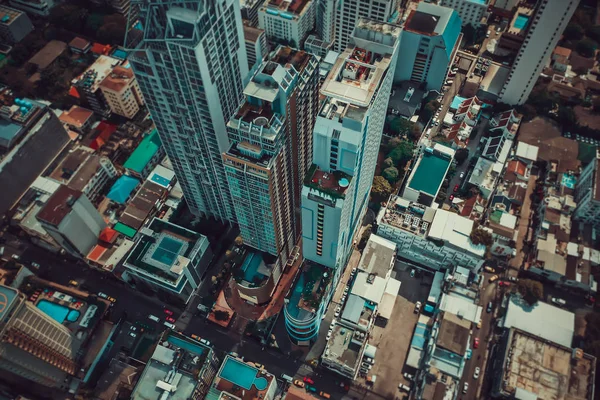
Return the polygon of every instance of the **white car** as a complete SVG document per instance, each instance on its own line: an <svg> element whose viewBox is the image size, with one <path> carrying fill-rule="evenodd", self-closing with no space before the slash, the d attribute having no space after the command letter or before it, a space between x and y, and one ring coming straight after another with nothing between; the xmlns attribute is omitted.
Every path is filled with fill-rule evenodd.
<svg viewBox="0 0 600 400"><path fill-rule="evenodd" d="M480 375L480 367L476 367L474 372L473 377L474 379L478 379Z"/></svg>
<svg viewBox="0 0 600 400"><path fill-rule="evenodd" d="M459 177L462 179L463 177L464 179L465 174L464 170L463 172L461 172Z"/></svg>
<svg viewBox="0 0 600 400"><path fill-rule="evenodd" d="M419 313L421 309L422 303L419 301L417 301L415 305L414 313Z"/></svg>
<svg viewBox="0 0 600 400"><path fill-rule="evenodd" d="M332 334L332 332L334 331L330 330L327 332L326 339L327 340L329 340L331 338Z"/></svg>
<svg viewBox="0 0 600 400"><path fill-rule="evenodd" d="M335 310L334 315L336 318L340 316L341 309L342 308L338 306Z"/></svg>
<svg viewBox="0 0 600 400"><path fill-rule="evenodd" d="M465 394L467 393L469 385L467 382L465 382L463 388L462 393Z"/></svg>
<svg viewBox="0 0 600 400"><path fill-rule="evenodd" d="M406 372L403 375L406 379L411 381L415 378L414 377L413 375Z"/></svg>
<svg viewBox="0 0 600 400"><path fill-rule="evenodd" d="M100 292L96 295L99 297L104 299L108 299L108 295L102 292Z"/></svg>
<svg viewBox="0 0 600 400"><path fill-rule="evenodd" d="M36 263L37 262L33 262L30 264L34 267L39 269L40 268L40 264Z"/></svg>

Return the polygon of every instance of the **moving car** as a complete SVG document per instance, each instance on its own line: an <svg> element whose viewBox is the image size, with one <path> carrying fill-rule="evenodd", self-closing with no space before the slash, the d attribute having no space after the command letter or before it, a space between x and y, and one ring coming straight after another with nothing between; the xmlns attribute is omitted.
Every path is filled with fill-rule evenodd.
<svg viewBox="0 0 600 400"><path fill-rule="evenodd" d="M492 283L496 281L496 279L497 281L499 277L498 275L494 275L489 278L489 283Z"/></svg>
<svg viewBox="0 0 600 400"><path fill-rule="evenodd" d="M410 273L410 277L413 278L414 278L415 274L415 269L412 269Z"/></svg>
<svg viewBox="0 0 600 400"><path fill-rule="evenodd" d="M454 197L455 197L454 194L451 194L449 197L449 201L453 201Z"/></svg>
<svg viewBox="0 0 600 400"><path fill-rule="evenodd" d="M476 329L481 329L482 325L482 319L480 319L476 326L478 328Z"/></svg>
<svg viewBox="0 0 600 400"><path fill-rule="evenodd" d="M465 381L462 392L464 394L466 394L468 391L469 384L466 382Z"/></svg>
<svg viewBox="0 0 600 400"><path fill-rule="evenodd" d="M491 267L487 266L485 266L484 269L487 272L491 273L495 273L495 269Z"/></svg>
<svg viewBox="0 0 600 400"><path fill-rule="evenodd" d="M297 387L303 388L305 387L305 383L302 381L296 379L296 380L293 381L294 385L299 386Z"/></svg>
<svg viewBox="0 0 600 400"><path fill-rule="evenodd" d="M478 379L480 375L480 367L476 367L474 373L473 377L474 379Z"/></svg>
<svg viewBox="0 0 600 400"><path fill-rule="evenodd" d="M322 397L328 399L331 397L330 394L327 393L323 391L322 391L318 394Z"/></svg>
<svg viewBox="0 0 600 400"><path fill-rule="evenodd" d="M35 262L31 262L31 266L32 266L39 269L41 267L40 264L39 264Z"/></svg>
<svg viewBox="0 0 600 400"><path fill-rule="evenodd" d="M173 311L170 310L165 308L164 311L164 313L170 316L173 316L174 312L173 314Z"/></svg>
<svg viewBox="0 0 600 400"><path fill-rule="evenodd" d="M564 306L566 305L566 301L565 300L560 298L552 297L551 299L552 303L553 303L560 306Z"/></svg>
<svg viewBox="0 0 600 400"><path fill-rule="evenodd" d="M460 173L459 178L462 178L460 179L464 178L465 174L465 172L464 171Z"/></svg>
<svg viewBox="0 0 600 400"><path fill-rule="evenodd" d="M513 276L510 276L509 279L511 282L518 282L518 278Z"/></svg>
<svg viewBox="0 0 600 400"><path fill-rule="evenodd" d="M165 318L165 320L171 323L175 323L176 322L174 318L168 316L168 317Z"/></svg>
<svg viewBox="0 0 600 400"><path fill-rule="evenodd" d="M67 283L71 286L75 286L74 287L78 286L78 282L74 280L71 280Z"/></svg>
<svg viewBox="0 0 600 400"><path fill-rule="evenodd" d="M477 349L479 346L480 342L479 338L475 338L474 340L473 347L475 349Z"/></svg>
<svg viewBox="0 0 600 400"><path fill-rule="evenodd" d="M455 192L457 192L459 189L459 184L456 184L453 190Z"/></svg>
<svg viewBox="0 0 600 400"><path fill-rule="evenodd" d="M305 376L303 379L304 383L306 383L312 385L314 384L314 381L309 377Z"/></svg>
<svg viewBox="0 0 600 400"><path fill-rule="evenodd" d="M493 310L493 303L490 301L487 306L486 312L487 311L489 313L491 313Z"/></svg>
<svg viewBox="0 0 600 400"><path fill-rule="evenodd" d="M422 305L423 304L419 301L417 301L415 305L414 313L419 313Z"/></svg>
<svg viewBox="0 0 600 400"><path fill-rule="evenodd" d="M498 285L501 287L509 287L511 285L510 282L506 281L500 281Z"/></svg>

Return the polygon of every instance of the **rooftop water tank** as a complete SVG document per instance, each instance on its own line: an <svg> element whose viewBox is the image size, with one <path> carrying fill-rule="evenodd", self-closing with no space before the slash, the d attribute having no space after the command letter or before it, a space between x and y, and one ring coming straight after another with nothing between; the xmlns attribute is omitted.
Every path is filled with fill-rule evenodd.
<svg viewBox="0 0 600 400"><path fill-rule="evenodd" d="M341 178L338 183L341 188L347 188L349 185L349 180L346 178Z"/></svg>

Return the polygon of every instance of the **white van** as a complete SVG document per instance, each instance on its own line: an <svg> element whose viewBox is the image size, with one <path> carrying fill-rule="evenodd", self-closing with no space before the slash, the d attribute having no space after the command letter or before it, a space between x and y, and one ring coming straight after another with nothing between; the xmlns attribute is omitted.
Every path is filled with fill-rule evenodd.
<svg viewBox="0 0 600 400"><path fill-rule="evenodd" d="M175 325L165 321L164 323L164 327L165 326L172 330L175 330Z"/></svg>
<svg viewBox="0 0 600 400"><path fill-rule="evenodd" d="M160 319L157 317L153 315L149 315L148 318L153 321L156 322L160 322Z"/></svg>
<svg viewBox="0 0 600 400"><path fill-rule="evenodd" d="M552 303L553 303L560 306L564 306L566 305L566 301L564 299L552 297L554 298L551 299Z"/></svg>

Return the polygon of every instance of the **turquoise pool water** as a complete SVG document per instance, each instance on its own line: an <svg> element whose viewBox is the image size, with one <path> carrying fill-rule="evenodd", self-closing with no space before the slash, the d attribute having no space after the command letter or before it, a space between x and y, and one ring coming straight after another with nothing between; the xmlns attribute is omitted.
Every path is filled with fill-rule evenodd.
<svg viewBox="0 0 600 400"><path fill-rule="evenodd" d="M163 238L157 248L152 255L151 258L167 265L171 265L173 264L183 245L184 244L172 238L167 237L163 237Z"/></svg>
<svg viewBox="0 0 600 400"><path fill-rule="evenodd" d="M449 159L438 155L425 152L414 174L409 186L410 187L415 190L425 192L431 196L435 196L437 191L445 176L450 162Z"/></svg>
<svg viewBox="0 0 600 400"><path fill-rule="evenodd" d="M259 390L265 390L268 384L267 380L263 377L257 377L258 369L232 358L228 358L225 363L220 373L220 377L229 381L247 390L250 390L253 384Z"/></svg>
<svg viewBox="0 0 600 400"><path fill-rule="evenodd" d="M514 27L518 29L523 29L527 26L529 19L529 17L525 15L521 14L519 14L516 19L514 23Z"/></svg>
<svg viewBox="0 0 600 400"><path fill-rule="evenodd" d="M193 353L197 355L201 355L203 354L205 350L202 346L194 344L189 342L173 336L169 336L167 340L169 342L176 346L181 348L189 352Z"/></svg>
<svg viewBox="0 0 600 400"><path fill-rule="evenodd" d="M259 267L263 260L261 255L257 253L251 253L245 258L244 262L241 267L241 268L244 273L244 280L249 281L247 282L252 282L256 275Z"/></svg>
<svg viewBox="0 0 600 400"><path fill-rule="evenodd" d="M40 310L49 316L56 321L62 324L66 319L70 322L74 322L78 320L80 313L78 310L70 310L68 307L45 300L40 300L37 305Z"/></svg>
<svg viewBox="0 0 600 400"><path fill-rule="evenodd" d="M574 175L567 174L563 174L561 184L562 182L562 185L570 189L574 189L577 179Z"/></svg>

